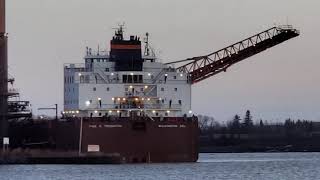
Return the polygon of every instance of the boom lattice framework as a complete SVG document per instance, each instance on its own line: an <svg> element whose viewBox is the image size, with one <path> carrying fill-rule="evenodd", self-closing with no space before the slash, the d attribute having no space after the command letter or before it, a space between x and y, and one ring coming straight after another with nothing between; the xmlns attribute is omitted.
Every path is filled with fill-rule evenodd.
<svg viewBox="0 0 320 180"><path fill-rule="evenodd" d="M190 58L184 60L167 63L168 64L173 64L191 61L193 61L176 69L180 72L189 73L192 83L196 83L219 73L223 71L226 71L228 67L249 57L259 53L265 50L288 40L295 37L299 36L300 32L296 29L288 25L284 26L274 27L250 37L242 41L236 43L220 50L207 55Z"/></svg>

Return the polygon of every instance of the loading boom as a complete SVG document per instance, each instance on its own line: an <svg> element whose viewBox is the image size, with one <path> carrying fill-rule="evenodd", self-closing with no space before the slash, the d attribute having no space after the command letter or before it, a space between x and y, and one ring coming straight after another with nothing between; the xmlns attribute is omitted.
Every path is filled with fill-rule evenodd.
<svg viewBox="0 0 320 180"><path fill-rule="evenodd" d="M177 68L178 72L188 73L190 77L193 84L199 82L203 80L219 73L227 70L228 67L243 60L261 52L267 49L277 45L290 39L299 36L300 32L296 29L289 25L284 26L274 27L243 40L220 50L207 55L190 58L184 60L172 62L166 64L175 64L185 62L190 62L186 64Z"/></svg>

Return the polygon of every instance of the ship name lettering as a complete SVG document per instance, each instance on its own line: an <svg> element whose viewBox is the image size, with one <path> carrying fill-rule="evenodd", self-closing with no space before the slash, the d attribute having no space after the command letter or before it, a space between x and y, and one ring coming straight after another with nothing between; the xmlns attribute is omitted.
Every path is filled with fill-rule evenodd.
<svg viewBox="0 0 320 180"><path fill-rule="evenodd" d="M177 125L160 125L157 127L162 128L177 128L179 126Z"/></svg>
<svg viewBox="0 0 320 180"><path fill-rule="evenodd" d="M105 128L122 128L124 126L120 125L104 125Z"/></svg>

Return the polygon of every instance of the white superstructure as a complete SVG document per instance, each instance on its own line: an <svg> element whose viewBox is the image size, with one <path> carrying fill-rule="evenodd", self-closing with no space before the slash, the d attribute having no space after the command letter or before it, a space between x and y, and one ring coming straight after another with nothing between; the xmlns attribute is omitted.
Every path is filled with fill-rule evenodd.
<svg viewBox="0 0 320 180"><path fill-rule="evenodd" d="M142 57L142 71L116 71L116 63L110 58L110 54L101 52L93 53L91 49L87 49L87 53L84 58L85 64L66 64L64 67L64 114L67 116L79 116L92 117L115 116L125 117L132 116L166 117L177 117L190 116L192 112L191 109L191 86L190 77L185 73L178 73L175 69L157 61L155 57L148 56Z"/></svg>

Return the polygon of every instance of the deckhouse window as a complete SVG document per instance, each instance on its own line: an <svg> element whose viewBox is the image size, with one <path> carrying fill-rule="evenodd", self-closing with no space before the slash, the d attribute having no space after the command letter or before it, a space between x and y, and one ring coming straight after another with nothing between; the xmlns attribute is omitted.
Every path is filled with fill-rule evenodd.
<svg viewBox="0 0 320 180"><path fill-rule="evenodd" d="M141 75L123 75L122 80L123 78L123 83L143 83L143 76Z"/></svg>

